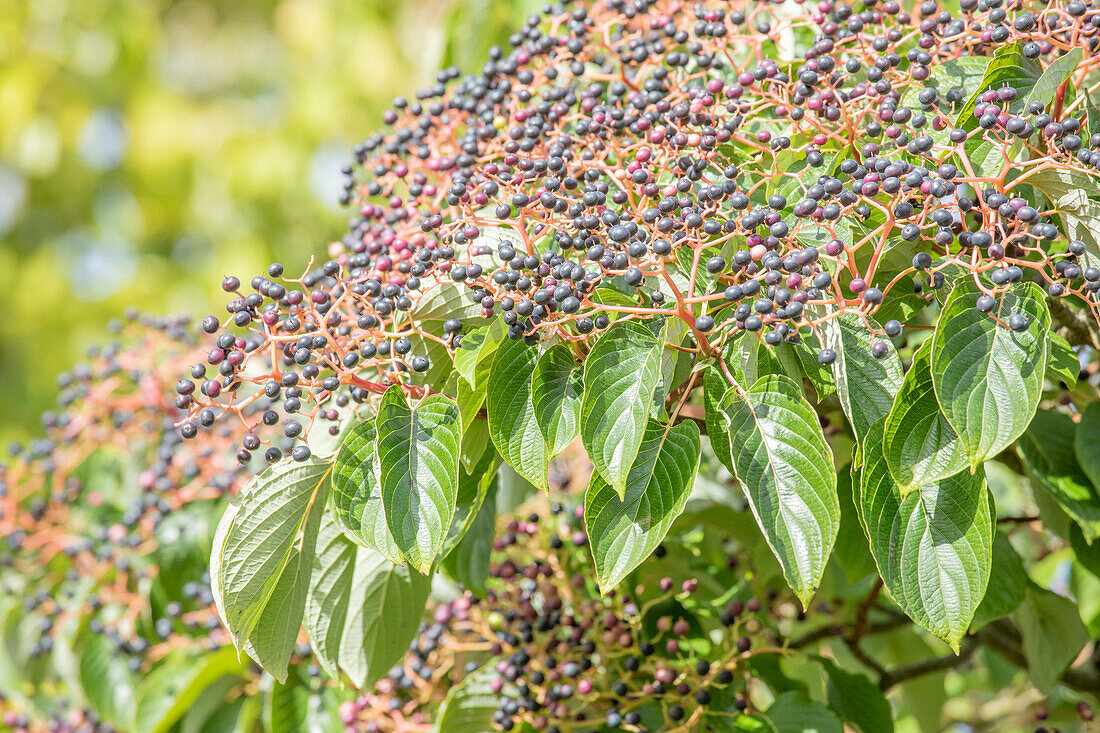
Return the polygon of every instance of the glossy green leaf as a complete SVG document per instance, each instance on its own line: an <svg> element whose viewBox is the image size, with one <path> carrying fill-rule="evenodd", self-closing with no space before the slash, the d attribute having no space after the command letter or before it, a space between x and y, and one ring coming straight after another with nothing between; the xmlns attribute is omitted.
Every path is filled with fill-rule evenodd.
<svg viewBox="0 0 1100 733"><path fill-rule="evenodd" d="M488 380L487 414L490 436L502 458L522 476L537 487L548 490L548 473L549 449L537 421L533 404L532 379L538 359L537 347L527 345L521 340L506 339L498 348Z"/></svg>
<svg viewBox="0 0 1100 733"><path fill-rule="evenodd" d="M582 368L576 364L571 350L562 343L548 349L538 360L532 375L532 403L537 423L551 456L558 454L578 437L580 430L579 414L582 388Z"/></svg>
<svg viewBox="0 0 1100 733"><path fill-rule="evenodd" d="M1068 415L1050 410L1039 410L1030 425L1017 444L1017 450L1033 480L1048 491L1062 508L1080 525L1089 541L1100 537L1100 493L1090 480L1077 460L1078 433L1080 429ZM1096 460L1087 453L1086 444L1086 459Z"/></svg>
<svg viewBox="0 0 1100 733"><path fill-rule="evenodd" d="M581 410L581 436L588 454L599 475L617 491L620 497L624 496L629 473L638 453L649 416L655 391L660 383L660 359L664 344L659 331L663 324L660 318L650 322L616 321L595 344L585 360L583 379L584 389Z"/></svg>
<svg viewBox="0 0 1100 733"><path fill-rule="evenodd" d="M874 427L866 442L859 502L861 519L870 541L871 549L886 587L899 606L910 618L948 643L956 652L985 593L990 577L993 546L993 524L992 501L981 469L974 474L965 471L924 486L902 498L890 474L881 444L882 427L880 423Z"/></svg>
<svg viewBox="0 0 1100 733"><path fill-rule="evenodd" d="M1032 681L1041 692L1048 693L1091 638L1080 618L1076 603L1032 584L1028 589L1024 601L1013 616L1020 629L1023 651L1028 664L1028 672Z"/></svg>
<svg viewBox="0 0 1100 733"><path fill-rule="evenodd" d="M316 653L328 670L339 669L360 689L370 686L402 658L417 630L430 590L430 576L421 575L409 566L395 564L369 548L354 544L340 530L335 521L327 520L320 526L317 552L313 564L313 580L309 592L305 625Z"/></svg>
<svg viewBox="0 0 1100 733"><path fill-rule="evenodd" d="M889 469L903 496L925 484L933 483L968 468L967 455L957 435L940 409L935 393L929 366L930 340L925 340L914 355L912 364L904 379L885 423L884 450Z"/></svg>
<svg viewBox="0 0 1100 733"><path fill-rule="evenodd" d="M335 517L346 534L357 543L374 549L395 562L403 562L403 557L389 530L382 501L377 452L377 431L374 418L368 418L348 430L335 459L332 476L331 502Z"/></svg>
<svg viewBox="0 0 1100 733"><path fill-rule="evenodd" d="M870 426L890 412L896 394L902 385L903 375L901 362L896 350L885 337L872 333L871 328L881 333L881 329L874 322L867 323L857 315L845 313L824 322L822 329L824 346L836 352L836 358L832 366L837 395L857 439L861 442ZM881 359L876 359L871 352L873 344L881 340L889 346L887 354Z"/></svg>
<svg viewBox="0 0 1100 733"><path fill-rule="evenodd" d="M693 421L685 421L671 427L652 419L648 423L637 456L628 476L623 499L600 475L594 475L585 497L585 520L598 580L603 593L612 590L640 563L651 554L664 537L672 523L682 512L695 480L700 458L699 429Z"/></svg>
<svg viewBox="0 0 1100 733"><path fill-rule="evenodd" d="M739 394L737 387L729 388L717 407L725 429L711 437L712 443L725 435L731 455L730 469L740 481L758 524L781 565L787 581L805 606L819 584L839 528L840 514L832 456L816 414L804 398L801 386L785 376L773 375L761 378L746 394Z"/></svg>
<svg viewBox="0 0 1100 733"><path fill-rule="evenodd" d="M211 572L225 623L238 647L246 649L277 678L285 678L285 666L301 623L308 572L316 538L316 526L327 496L332 464L312 457L302 462L286 459L262 472L243 489L238 504L228 512L229 522L219 528L219 540L212 550Z"/></svg>
<svg viewBox="0 0 1100 733"><path fill-rule="evenodd" d="M938 326L932 338L930 365L934 390L944 415L957 434L968 455L972 470L1008 447L1025 431L1038 406L1048 357L1046 341L1050 320L1042 289L1033 283L1020 283L998 297L993 313L978 312L975 304L982 293L968 277L957 284L941 313ZM1026 330L1017 332L1005 325L1011 315L1023 313L1030 319Z"/></svg>
<svg viewBox="0 0 1100 733"><path fill-rule="evenodd" d="M441 394L428 395L411 408L403 391L395 386L386 391L379 405L376 421L381 492L388 527L396 544L410 564L423 574L428 573L441 549L455 511L457 501L461 423L459 409L453 400Z"/></svg>

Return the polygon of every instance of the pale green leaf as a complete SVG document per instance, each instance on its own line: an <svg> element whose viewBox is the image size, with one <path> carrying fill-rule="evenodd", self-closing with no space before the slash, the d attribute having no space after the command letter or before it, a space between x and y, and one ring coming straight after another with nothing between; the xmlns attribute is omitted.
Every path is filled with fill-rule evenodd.
<svg viewBox="0 0 1100 733"><path fill-rule="evenodd" d="M582 388L582 368L576 365L572 351L562 343L548 349L538 360L532 375L532 403L537 423L551 456L558 454L577 438L580 432L579 415Z"/></svg>
<svg viewBox="0 0 1100 733"><path fill-rule="evenodd" d="M728 442L731 458L730 469L740 481L758 524L781 565L787 581L805 606L819 584L839 528L840 514L832 456L816 414L804 398L801 386L785 376L774 375L761 378L746 394L740 394L735 386L727 391L718 406L725 430L711 437L712 444L724 435Z"/></svg>
<svg viewBox="0 0 1100 733"><path fill-rule="evenodd" d="M537 422L533 403L532 378L538 359L537 347L527 345L521 340L506 339L498 348L488 380L487 413L490 436L502 458L528 481L542 489L548 489L548 472L549 449Z"/></svg>
<svg viewBox="0 0 1100 733"><path fill-rule="evenodd" d="M652 419L648 422L639 451L627 479L625 496L621 500L618 493L599 475L594 475L585 497L585 520L598 580L603 593L612 590L658 546L675 519L683 510L694 483L700 460L699 430L694 422L686 421L671 427Z"/></svg>
<svg viewBox="0 0 1100 733"><path fill-rule="evenodd" d="M429 571L441 549L454 513L457 499L461 426L460 410L452 399L440 394L428 395L412 408L400 386L386 390L379 405L376 423L378 438L379 473L383 506L391 535L404 556L421 574Z"/></svg>
<svg viewBox="0 0 1100 733"><path fill-rule="evenodd" d="M930 365L934 390L944 415L957 434L968 455L972 469L1007 448L1024 432L1037 408L1046 369L1047 353L1046 339L1050 320L1042 289L1034 283L1022 283L997 296L993 312L987 314L977 310L976 303L982 293L969 277L957 284L940 314L939 324L932 338ZM1021 313L1030 319L1026 330L1017 332L1006 327L1009 317Z"/></svg>
<svg viewBox="0 0 1100 733"><path fill-rule="evenodd" d="M882 449L882 423L874 426L864 446L865 458L858 504L863 525L885 586L901 609L913 620L945 641L956 651L984 595L990 578L993 544L993 524L992 501L981 470L974 474L964 471L934 483L926 484L902 498L891 476Z"/></svg>
<svg viewBox="0 0 1100 733"><path fill-rule="evenodd" d="M968 468L967 455L957 435L940 409L934 390L929 366L930 340L925 340L914 355L912 364L904 379L885 423L884 450L889 469L903 496L925 484L933 483Z"/></svg>
<svg viewBox="0 0 1100 733"><path fill-rule="evenodd" d="M596 470L622 497L625 493L628 476L638 452L650 413L655 391L661 382L660 361L664 343L659 333L663 324L660 318L646 323L631 321L616 321L595 344L585 360L583 380L584 388L581 411L581 434L584 445Z"/></svg>

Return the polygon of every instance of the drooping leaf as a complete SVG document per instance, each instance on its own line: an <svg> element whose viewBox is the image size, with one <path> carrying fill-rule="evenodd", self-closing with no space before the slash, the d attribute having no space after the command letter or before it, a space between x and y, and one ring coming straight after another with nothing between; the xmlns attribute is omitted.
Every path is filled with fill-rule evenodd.
<svg viewBox="0 0 1100 733"><path fill-rule="evenodd" d="M842 669L832 660L819 657L817 659L825 669L828 680L826 690L829 707L843 719L855 725L864 733L891 733L894 729L892 712L889 703L876 685L865 675L852 673Z"/></svg>
<svg viewBox="0 0 1100 733"><path fill-rule="evenodd" d="M1078 463L1076 450L1080 426L1074 424L1069 416L1052 410L1039 410L1031 424L1015 446L1030 476L1053 496L1059 506L1075 520L1090 541L1100 537L1100 494Z"/></svg>
<svg viewBox="0 0 1100 733"><path fill-rule="evenodd" d="M475 388L484 385L490 372L497 349L506 337L503 321L495 318L490 324L463 334L460 346L455 352L453 359L455 368L468 385Z"/></svg>
<svg viewBox="0 0 1100 733"><path fill-rule="evenodd" d="M498 709L500 694L492 690L491 685L496 675L491 669L482 668L466 676L456 685L451 688L441 706L433 730L437 733L482 733L493 729L493 715Z"/></svg>
<svg viewBox="0 0 1100 733"><path fill-rule="evenodd" d="M585 360L583 379L584 389L581 410L581 436L588 455L600 476L614 488L620 496L624 496L629 473L637 455L645 430L655 392L660 382L660 359L663 348L663 340L660 335L662 319L655 319L648 323L633 321L616 321L595 344Z"/></svg>
<svg viewBox="0 0 1100 733"><path fill-rule="evenodd" d="M823 339L825 347L835 351L836 358L832 365L837 395L858 441L862 441L870 426L890 412L896 394L902 385L903 375L899 356L889 341L875 335L871 330L882 331L872 322L868 324L855 314L842 314L823 323ZM881 340L889 347L885 357L877 359L872 355L872 345Z"/></svg>
<svg viewBox="0 0 1100 733"><path fill-rule="evenodd" d="M536 421L551 455L555 456L576 439L580 430L579 416L582 388L582 368L576 365L571 350L563 344L558 344L547 350L538 360L532 375L532 402Z"/></svg>
<svg viewBox="0 0 1100 733"><path fill-rule="evenodd" d="M776 697L772 704L764 713L765 718L771 723L777 733L807 733L811 731L818 733L843 733L843 725L837 716L824 704L810 699L800 692L788 691Z"/></svg>
<svg viewBox="0 0 1100 733"><path fill-rule="evenodd" d="M126 660L116 652L106 635L91 635L81 652L79 674L82 689L89 703L102 719L109 721L122 728L130 727L134 716L136 679L130 671Z"/></svg>
<svg viewBox="0 0 1100 733"><path fill-rule="evenodd" d="M1020 629L1024 655L1028 664L1028 673L1036 688L1045 693L1049 692L1081 650L1090 640L1090 635L1081 620L1075 602L1032 584L1028 587L1024 601L1013 615Z"/></svg>
<svg viewBox="0 0 1100 733"><path fill-rule="evenodd" d="M735 386L727 391L718 406L731 456L730 469L740 481L757 522L781 565L787 580L805 607L819 583L839 529L840 515L832 457L816 414L804 398L801 386L785 376L771 375L762 378L743 396ZM711 435L713 443L720 435Z"/></svg>
<svg viewBox="0 0 1100 733"><path fill-rule="evenodd" d="M394 562L403 562L403 557L390 532L382 502L377 451L377 431L374 418L368 418L348 430L336 456L333 468L331 500L335 518L349 538L365 546L376 550Z"/></svg>
<svg viewBox="0 0 1100 733"><path fill-rule="evenodd" d="M1092 484L1094 490L1100 491L1100 402L1091 402L1082 412L1081 420L1075 432L1073 445L1075 456L1081 468Z"/></svg>
<svg viewBox="0 0 1100 733"><path fill-rule="evenodd" d="M921 487L902 498L892 479L882 448L882 422L874 427L863 447L865 454L859 501L861 519L884 584L901 609L913 620L945 641L956 651L985 593L990 577L993 546L993 523L992 502L981 469L973 474L966 471Z"/></svg>
<svg viewBox="0 0 1100 733"><path fill-rule="evenodd" d="M445 556L442 567L450 577L480 598L484 598L489 571L489 565L492 549L497 512L496 507L496 494L497 486L495 470L486 495L467 531L451 552Z"/></svg>
<svg viewBox="0 0 1100 733"><path fill-rule="evenodd" d="M208 654L195 654L186 650L173 651L162 660L142 679L137 691L135 730L162 733L172 728L201 696L205 696L212 685L224 677L239 679L245 668L232 647L225 647Z"/></svg>
<svg viewBox="0 0 1100 733"><path fill-rule="evenodd" d="M430 590L430 577L422 575L407 565L394 564L372 549L354 544L340 530L335 521L325 519L319 531L318 550L313 563L313 577L307 605L306 628L318 657L326 667L343 671L358 688L362 689L372 684L402 658L417 630Z"/></svg>
<svg viewBox="0 0 1100 733"><path fill-rule="evenodd" d="M261 658L261 663L277 678L285 678L285 667L300 625L319 516L326 500L332 464L312 457L302 463L287 459L263 471L242 490L239 503L229 510L229 522L218 527L219 540L211 551L212 584L216 586L224 621L237 646Z"/></svg>
<svg viewBox="0 0 1100 733"><path fill-rule="evenodd" d="M929 366L930 340L925 340L914 355L912 364L895 399L885 423L884 450L889 469L903 496L925 484L935 482L967 468L967 455L957 435L940 409L934 390Z"/></svg>
<svg viewBox="0 0 1100 733"><path fill-rule="evenodd" d="M996 531L994 540L990 582L985 595L974 616L972 624L976 628L1012 613L1024 599L1025 592L1030 582L1021 559L1005 535Z"/></svg>
<svg viewBox="0 0 1100 733"><path fill-rule="evenodd" d="M1024 432L1037 408L1046 368L1047 352L1046 340L1050 318L1041 288L1033 283L1020 283L997 297L993 312L986 314L977 310L976 303L982 293L969 277L957 283L942 311L932 340L930 363L933 386L942 411L967 452L972 470L1010 445ZM1012 331L1007 325L1009 317L1023 313L1029 320L1025 331Z"/></svg>
<svg viewBox="0 0 1100 733"><path fill-rule="evenodd" d="M533 403L532 380L538 357L537 347L527 345L520 340L506 339L498 348L488 380L487 413L490 436L502 458L522 476L537 487L548 490L548 472L549 449L537 421Z"/></svg>
<svg viewBox="0 0 1100 733"><path fill-rule="evenodd" d="M671 427L650 418L636 460L627 478L626 490L624 499L599 475L594 475L585 497L585 519L598 579L603 593L612 590L658 546L675 519L682 512L695 480L700 458L699 429L693 421L685 421Z"/></svg>
<svg viewBox="0 0 1100 733"><path fill-rule="evenodd" d="M414 407L410 406L403 391L395 385L386 391L379 405L376 422L382 503L391 535L404 556L421 574L427 574L440 551L454 515L457 498L461 428L460 414L456 403L445 395L435 394L427 396Z"/></svg>
<svg viewBox="0 0 1100 733"><path fill-rule="evenodd" d="M500 460L495 451L491 449L485 452L478 464L470 474L460 473L458 494L455 513L440 554L440 558L446 558L460 542L472 526L484 502L495 496L498 489L497 479Z"/></svg>
<svg viewBox="0 0 1100 733"><path fill-rule="evenodd" d="M837 472L837 491L840 509L840 523L834 553L848 581L854 583L861 578L877 571L877 567L870 553L867 536L862 529L857 508L855 504L857 487L853 483L852 467L848 466Z"/></svg>
<svg viewBox="0 0 1100 733"><path fill-rule="evenodd" d="M1080 360L1077 354L1065 338L1056 333L1049 333L1049 340L1050 354L1048 359L1047 372L1048 379L1063 381L1068 388L1073 389L1076 384L1080 374L1081 368Z"/></svg>

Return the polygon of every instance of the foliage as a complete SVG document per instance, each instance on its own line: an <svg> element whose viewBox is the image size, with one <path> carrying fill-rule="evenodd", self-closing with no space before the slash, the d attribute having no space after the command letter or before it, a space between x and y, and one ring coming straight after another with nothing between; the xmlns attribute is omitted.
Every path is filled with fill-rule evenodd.
<svg viewBox="0 0 1100 733"><path fill-rule="evenodd" d="M239 730L343 726L368 730L891 730L894 718L934 730L946 719L999 726L1090 720L1100 681L1092 639L1100 625L1095 557L1100 501L1096 477L1100 264L1094 215L1100 124L1091 101L1100 16L1080 1L1004 10L999 3L818 5L816 12L785 12L781 4L709 9L611 0L591 6L548 6L471 76L447 69L412 99L396 98L381 131L356 146L343 200L357 212L326 261L295 276L277 262L246 282L226 276L227 319L203 318L204 347L178 350L171 405L162 380L148 378L161 443L149 487L178 459L210 471L209 456L240 463L224 493L235 493L209 541L209 601L225 626L213 636L254 660L269 690L261 717L252 696L224 697ZM126 729L142 711L183 710L189 697L140 704L141 688L94 634L82 650L77 681L53 664L54 683L85 691L95 715ZM19 464L5 517L31 512L15 546L13 582L38 583L50 504L33 500L57 472L55 443ZM946 694L1012 700L1009 721L941 705ZM78 411L57 424L61 435L85 427ZM135 579L136 607L159 598ZM131 395L108 381L108 404ZM143 672L160 658L151 652L133 663ZM113 406L100 419L129 423ZM83 481L110 473L94 465Z"/></svg>

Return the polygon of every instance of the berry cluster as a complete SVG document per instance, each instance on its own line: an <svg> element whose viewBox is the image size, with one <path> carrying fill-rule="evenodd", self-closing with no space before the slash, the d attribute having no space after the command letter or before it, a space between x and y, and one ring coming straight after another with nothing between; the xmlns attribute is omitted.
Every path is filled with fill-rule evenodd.
<svg viewBox="0 0 1100 733"><path fill-rule="evenodd" d="M907 316L933 300L945 272L966 271L987 293L986 310L998 292L1024 279L1041 282L1051 296L1096 314L1100 259L1087 252L1089 234L1063 197L1068 185L1094 186L1100 133L1082 81L1095 66L1100 14L1082 1L1036 4L967 0L954 12L927 0L910 12L892 0L853 6L834 1L721 5L612 0L591 6L548 5L511 38L512 49L494 48L479 75L447 68L412 100L398 98L383 118L389 128L356 145L343 201L358 208L346 235L330 247L330 260L293 279L276 263L244 285L227 277L229 319L208 318L202 323L217 343L178 385L179 404L190 412L181 432L191 438L231 414L243 424L242 462L261 449L270 463L285 454L262 431L278 426L283 437L301 440L319 420L333 432L346 407L399 382L415 395L448 389L443 379L464 331L499 317L512 338L562 340L582 358L592 338L614 319L667 315L680 322L688 340L674 347L707 358L744 331L762 332L768 343L812 343L823 365L837 358L820 337L825 321L853 312L884 338L874 349L884 356ZM1068 80L1052 89L1033 79L968 98L980 79L966 76L971 56L993 56L993 65L1015 56L1035 71L1066 68ZM803 57L787 63L781 50L798 40ZM300 443L290 453L303 461L311 449ZM1005 325L1027 328L1022 312Z"/></svg>

